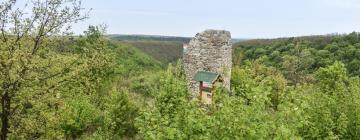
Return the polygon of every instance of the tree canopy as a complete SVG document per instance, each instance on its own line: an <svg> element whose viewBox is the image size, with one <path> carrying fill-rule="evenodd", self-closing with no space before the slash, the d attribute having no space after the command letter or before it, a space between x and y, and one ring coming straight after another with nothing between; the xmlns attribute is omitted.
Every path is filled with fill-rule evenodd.
<svg viewBox="0 0 360 140"><path fill-rule="evenodd" d="M356 139L360 138L360 40L359 33L335 36L317 36L268 40L253 40L240 42L234 46L232 75L230 91L219 86L215 91L212 105L205 106L193 98L187 87L181 61L171 64L163 64L139 49L126 43L110 39L105 36L107 30L102 26L90 26L81 36L74 36L70 31L72 23L79 22L89 17L79 0L41 0L29 1L30 13L26 13L21 9L14 7L16 0L6 0L0 4L0 99L1 139L157 139Z"/></svg>

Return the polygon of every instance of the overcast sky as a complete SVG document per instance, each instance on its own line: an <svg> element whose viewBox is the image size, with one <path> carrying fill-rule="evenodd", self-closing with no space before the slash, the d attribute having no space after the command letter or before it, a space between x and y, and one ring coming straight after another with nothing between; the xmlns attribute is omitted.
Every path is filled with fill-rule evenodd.
<svg viewBox="0 0 360 140"><path fill-rule="evenodd" d="M78 33L86 29L87 25L108 24L108 34L138 34L161 35L184 36L190 37L206 29L224 29L230 31L234 38L270 38L309 35L315 35L333 33L348 33L354 31L360 31L360 0L83 0L83 7L93 9L88 20L75 26L74 30Z"/></svg>

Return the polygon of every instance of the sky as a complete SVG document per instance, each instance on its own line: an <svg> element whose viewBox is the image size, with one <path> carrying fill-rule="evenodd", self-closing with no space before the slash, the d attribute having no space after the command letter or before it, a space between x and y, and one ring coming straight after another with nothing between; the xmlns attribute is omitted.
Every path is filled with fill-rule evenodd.
<svg viewBox="0 0 360 140"><path fill-rule="evenodd" d="M75 33L81 33L89 25L95 25L104 24L108 26L107 30L108 34L132 34L163 35L192 37L197 33L207 29L221 29L230 31L233 38L268 38L287 37L309 35L320 35L334 33L349 33L353 31L360 31L360 0L82 0L83 7L88 9L92 8L89 19L74 26Z"/></svg>

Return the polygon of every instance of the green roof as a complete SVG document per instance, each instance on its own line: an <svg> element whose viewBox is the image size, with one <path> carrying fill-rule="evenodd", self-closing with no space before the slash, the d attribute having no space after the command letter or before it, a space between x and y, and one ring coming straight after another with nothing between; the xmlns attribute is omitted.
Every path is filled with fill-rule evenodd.
<svg viewBox="0 0 360 140"><path fill-rule="evenodd" d="M193 80L197 81L201 81L205 82L212 83L218 78L219 74L211 72L202 71L198 71L195 75L193 79Z"/></svg>

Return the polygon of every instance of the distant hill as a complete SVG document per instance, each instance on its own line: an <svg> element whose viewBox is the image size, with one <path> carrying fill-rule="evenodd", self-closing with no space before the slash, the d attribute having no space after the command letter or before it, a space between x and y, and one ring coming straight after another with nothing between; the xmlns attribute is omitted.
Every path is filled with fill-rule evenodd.
<svg viewBox="0 0 360 140"><path fill-rule="evenodd" d="M300 41L306 41L315 42L319 45L323 45L328 43L331 42L332 39L337 36L342 36L340 35L312 35L314 36L309 36L291 37L278 38L268 39L242 39L236 40L238 41L234 43L234 46L247 45L259 46L262 45L268 45L272 44L276 42L287 43L285 42Z"/></svg>
<svg viewBox="0 0 360 140"><path fill-rule="evenodd" d="M332 65L335 61L339 61L345 64L349 74L353 76L360 76L360 33L356 32L353 32L349 34L336 34L295 37L271 39L257 39L244 41L234 44L233 51L233 59L234 65L242 65L246 64L246 61L257 61L268 66L274 67L283 72L286 78L294 78L294 75L298 73L306 74L310 74L322 67L326 67ZM298 82L296 78L295 82Z"/></svg>
<svg viewBox="0 0 360 140"><path fill-rule="evenodd" d="M141 50L159 61L165 63L170 63L175 62L180 58L182 58L183 47L183 42L175 41L121 41L123 42L131 45Z"/></svg>
<svg viewBox="0 0 360 140"><path fill-rule="evenodd" d="M128 35L114 34L110 34L112 35L107 35L108 38L121 41L173 41L187 43L191 40L191 37L185 37L169 36L151 35ZM234 38L232 39L233 43L235 43L248 40L250 39L244 39Z"/></svg>
<svg viewBox="0 0 360 140"><path fill-rule="evenodd" d="M190 37L183 37L169 36L147 35L122 35L114 34L112 35L108 35L107 37L112 40L115 40L120 41L124 43L129 44L141 50L156 59L164 63L169 63L177 61L178 59L182 57L183 48L182 47L184 43L189 43L191 39ZM233 43L237 43L246 40L244 39L233 39Z"/></svg>
<svg viewBox="0 0 360 140"><path fill-rule="evenodd" d="M108 35L107 37L112 40L116 40L128 44L141 50L156 59L163 63L169 63L174 62L180 58L182 57L183 48L182 47L184 43L188 43L189 42L191 38L187 37L164 36L152 35L118 35L114 34L112 35Z"/></svg>
<svg viewBox="0 0 360 140"><path fill-rule="evenodd" d="M108 35L109 38L121 41L168 41L185 42L189 42L191 38L189 37L184 37L168 36L150 35L122 35L114 34L112 35Z"/></svg>
<svg viewBox="0 0 360 140"><path fill-rule="evenodd" d="M243 39L233 38L232 40L233 44L245 41L246 41L251 39Z"/></svg>

